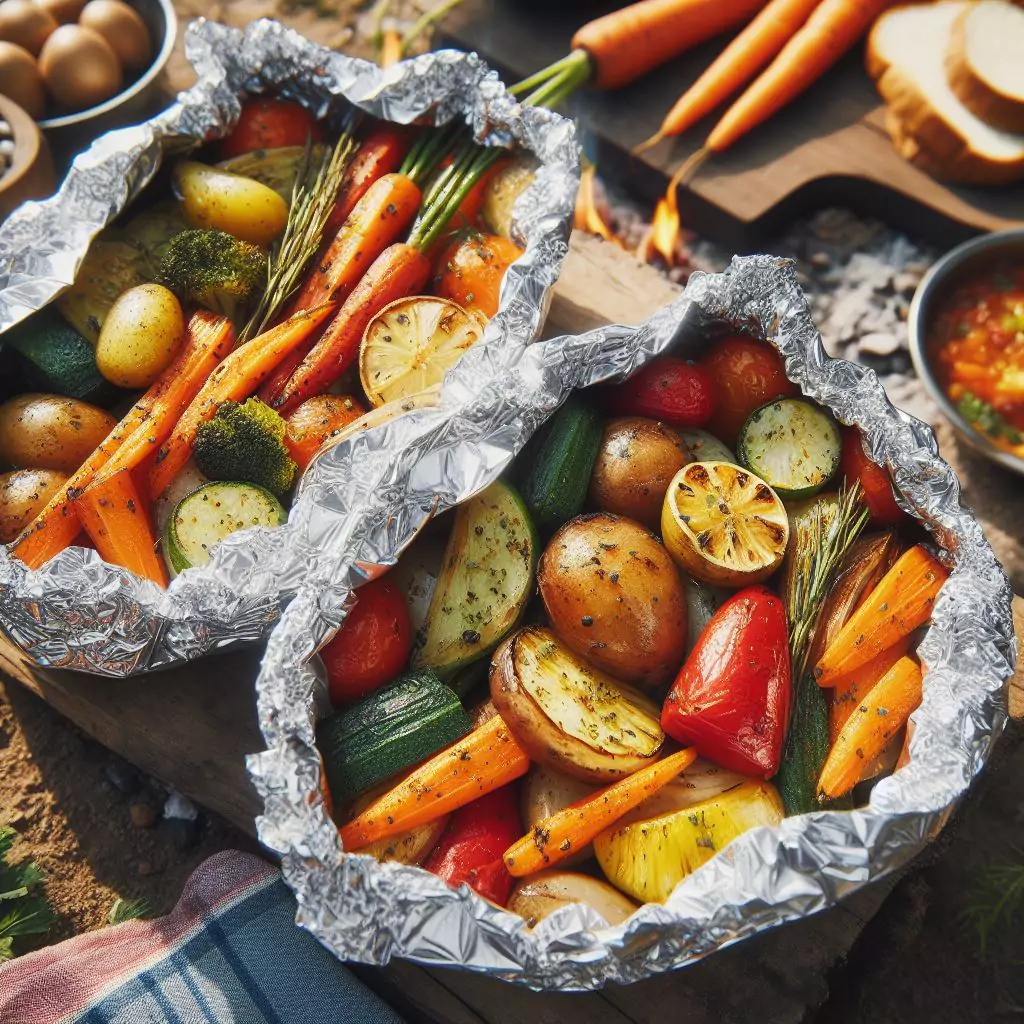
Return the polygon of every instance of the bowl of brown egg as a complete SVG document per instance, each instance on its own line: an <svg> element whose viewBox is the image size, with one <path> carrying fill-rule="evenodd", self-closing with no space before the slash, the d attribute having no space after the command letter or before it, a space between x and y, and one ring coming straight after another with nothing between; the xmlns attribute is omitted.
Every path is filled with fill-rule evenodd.
<svg viewBox="0 0 1024 1024"><path fill-rule="evenodd" d="M7 95L37 120L59 158L69 158L106 131L141 121L156 112L163 100L159 77L173 50L177 23L171 0L0 0L0 95Z"/></svg>

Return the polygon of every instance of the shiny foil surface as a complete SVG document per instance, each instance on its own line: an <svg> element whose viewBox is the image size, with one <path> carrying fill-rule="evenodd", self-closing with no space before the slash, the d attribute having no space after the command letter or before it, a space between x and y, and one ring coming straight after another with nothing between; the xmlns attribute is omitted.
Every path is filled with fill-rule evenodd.
<svg viewBox="0 0 1024 1024"><path fill-rule="evenodd" d="M239 94L275 89L335 124L354 105L368 114L399 123L465 121L482 144L528 150L540 162L535 181L515 207L517 232L527 251L507 272L499 311L487 327L486 338L492 347L517 346L539 333L548 292L565 256L579 174L579 154L572 123L548 110L521 107L477 55L438 51L381 70L376 65L324 49L270 20L257 21L242 32L200 19L189 27L185 50L200 80L163 114L143 124L108 133L77 159L56 197L24 205L0 229L0 332L56 298L72 281L92 239L139 195L164 160L226 133L239 117ZM34 572L0 548L0 626L40 664L121 676L174 664L235 643L260 640L277 620L281 609L338 533L334 509L318 505L316 491L302 488L285 527L240 531L219 544L209 565L184 572L167 591L101 561L95 552L73 547ZM351 482L339 476L331 489L347 494Z"/></svg>
<svg viewBox="0 0 1024 1024"><path fill-rule="evenodd" d="M893 407L871 369L827 357L790 263L770 257L737 258L726 275L695 275L680 298L637 327L612 326L528 346L490 344L471 350L447 377L438 403L343 441L313 464L303 483L303 499L318 508L307 575L271 637L258 683L259 716L268 750L250 758L250 772L266 806L258 824L262 841L281 854L285 876L298 897L298 921L341 958L380 964L397 955L428 965L456 965L545 990L579 990L638 980L694 961L724 945L818 910L906 863L938 832L986 759L1005 720L1003 689L1015 659L1008 582L974 517L960 505L958 480L938 455L932 429ZM782 352L790 378L844 422L862 427L873 458L889 466L909 510L923 522L953 572L935 607L933 622L918 652L928 668L907 767L874 787L869 805L853 812L820 811L749 831L680 884L665 905L647 904L622 926L610 927L589 907L564 907L528 931L522 919L417 868L345 854L319 794L320 762L313 743L316 712L324 708L322 672L314 651L343 621L354 588L393 565L430 516L470 497L500 475L539 424L575 389L622 378L665 349L697 356L715 329L741 328L768 340Z"/></svg>

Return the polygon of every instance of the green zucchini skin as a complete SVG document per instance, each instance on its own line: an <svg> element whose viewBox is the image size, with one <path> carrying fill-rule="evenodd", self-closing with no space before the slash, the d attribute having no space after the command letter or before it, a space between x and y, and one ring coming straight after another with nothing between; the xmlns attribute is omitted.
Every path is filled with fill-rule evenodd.
<svg viewBox="0 0 1024 1024"><path fill-rule="evenodd" d="M835 420L829 413L812 403L798 397L773 400L754 411L743 426L737 444L737 454L741 464L755 473L785 499L807 498L819 492L838 472L842 450L842 440Z"/></svg>
<svg viewBox="0 0 1024 1024"><path fill-rule="evenodd" d="M593 469L602 442L604 426L601 418L592 406L571 394L566 401L540 430L521 457L527 468L521 482L522 496L540 534L549 537L563 524L583 511Z"/></svg>
<svg viewBox="0 0 1024 1024"><path fill-rule="evenodd" d="M465 667L489 654L517 625L534 588L538 543L532 520L521 497L508 483L499 480L458 508L426 619L424 642L414 655L413 666L433 669L441 679L451 680Z"/></svg>
<svg viewBox="0 0 1024 1024"><path fill-rule="evenodd" d="M471 730L471 720L455 693L430 670L418 670L402 676L353 705L320 721L316 730L316 741L322 757L329 789L336 806L341 807L385 779L424 760L459 739Z"/></svg>

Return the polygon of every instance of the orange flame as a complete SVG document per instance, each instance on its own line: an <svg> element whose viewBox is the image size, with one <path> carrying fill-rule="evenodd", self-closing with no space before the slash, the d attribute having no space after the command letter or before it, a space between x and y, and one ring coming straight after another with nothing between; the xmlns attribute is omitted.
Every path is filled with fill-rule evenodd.
<svg viewBox="0 0 1024 1024"><path fill-rule="evenodd" d="M680 263L679 254L681 233L676 188L676 182L672 180L665 194L658 202L650 225L637 248L636 257L644 262L651 262L658 255L670 269Z"/></svg>
<svg viewBox="0 0 1024 1024"><path fill-rule="evenodd" d="M582 171L580 186L575 207L574 222L574 227L600 236L606 240L621 244L599 212L595 200L595 189L596 167L588 166Z"/></svg>

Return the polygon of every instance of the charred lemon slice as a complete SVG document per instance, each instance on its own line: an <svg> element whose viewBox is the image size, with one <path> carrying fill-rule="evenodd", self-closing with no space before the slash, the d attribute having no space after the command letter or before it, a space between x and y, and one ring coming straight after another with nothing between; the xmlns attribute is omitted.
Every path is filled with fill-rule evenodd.
<svg viewBox="0 0 1024 1024"><path fill-rule="evenodd" d="M738 587L761 582L774 572L782 562L789 536L788 516L781 500L770 486L750 471L727 462L698 462L686 466L676 474L668 488L662 512L662 537L671 555L681 567L700 581L723 586Z"/></svg>
<svg viewBox="0 0 1024 1024"><path fill-rule="evenodd" d="M374 406L410 397L441 381L447 370L471 347L483 337L482 322L460 306L448 300L427 296L398 299L384 308L370 321L363 336L360 352L360 379L366 395Z"/></svg>

